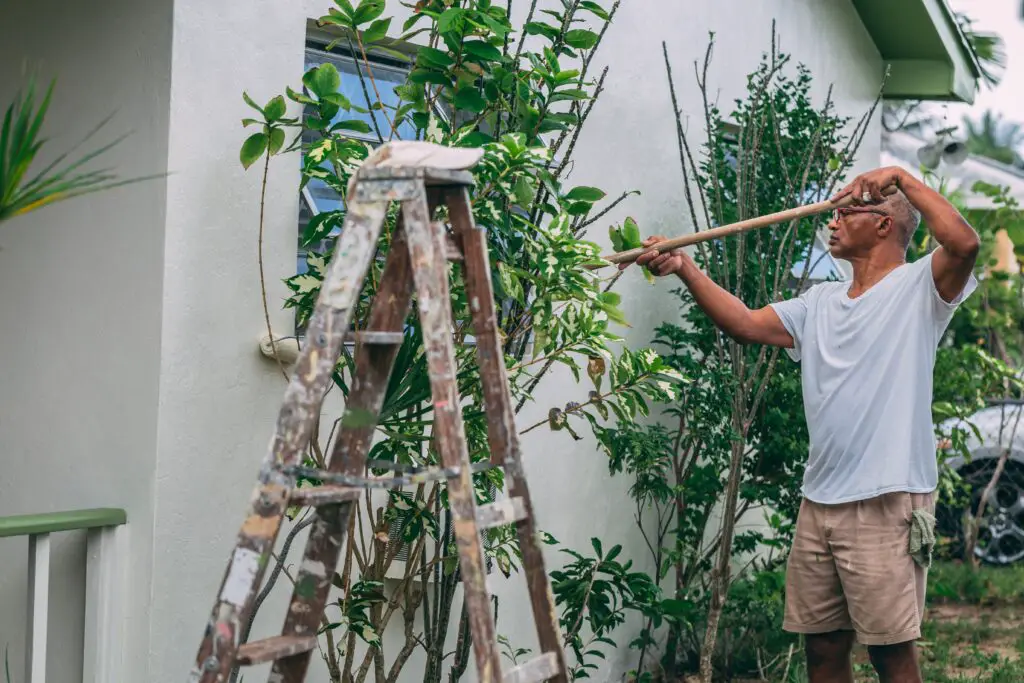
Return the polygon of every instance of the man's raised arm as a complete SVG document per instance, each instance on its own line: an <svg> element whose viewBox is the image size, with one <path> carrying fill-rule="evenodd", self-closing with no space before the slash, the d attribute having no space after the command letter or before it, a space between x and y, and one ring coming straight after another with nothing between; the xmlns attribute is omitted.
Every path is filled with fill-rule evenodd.
<svg viewBox="0 0 1024 683"><path fill-rule="evenodd" d="M947 302L952 302L962 293L970 278L978 255L980 243L978 234L953 205L942 195L899 167L887 167L865 173L835 196L835 200L850 193L855 204L864 203L863 198L865 191L876 201L882 201L881 189L895 183L914 207L918 210L940 246L932 254L932 272L936 287L941 297Z"/></svg>
<svg viewBox="0 0 1024 683"><path fill-rule="evenodd" d="M681 248L665 253L653 252L641 255L635 262L657 276L677 275L689 289L698 305L718 327L730 337L740 343L757 343L789 348L794 347L794 339L786 329L778 315L770 306L752 311L739 299L721 287L699 269L694 261ZM649 238L643 243L646 248L666 239L658 236ZM629 264L620 264L620 271Z"/></svg>

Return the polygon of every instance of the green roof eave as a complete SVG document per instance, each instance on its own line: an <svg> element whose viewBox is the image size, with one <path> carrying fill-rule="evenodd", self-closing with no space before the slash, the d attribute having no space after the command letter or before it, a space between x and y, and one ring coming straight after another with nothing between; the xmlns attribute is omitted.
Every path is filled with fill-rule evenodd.
<svg viewBox="0 0 1024 683"><path fill-rule="evenodd" d="M908 99L973 102L980 73L979 66L965 36L945 0L851 0L890 73L882 95L887 99Z"/></svg>

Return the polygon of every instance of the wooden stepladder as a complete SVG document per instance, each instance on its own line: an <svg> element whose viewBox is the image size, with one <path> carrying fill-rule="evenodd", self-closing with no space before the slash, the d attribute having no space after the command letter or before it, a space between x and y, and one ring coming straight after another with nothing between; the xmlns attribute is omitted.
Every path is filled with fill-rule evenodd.
<svg viewBox="0 0 1024 683"><path fill-rule="evenodd" d="M287 389L274 434L188 680L192 683L225 683L233 667L273 662L270 683L300 683L306 676L350 518L361 495L371 486L392 486L423 480L423 474L384 480L366 478L367 457L414 293L430 375L434 415L433 436L443 463L432 478L446 479L479 683L568 683L552 591L547 577L521 458L496 315L485 234L474 225L469 194L473 176L466 171L480 159L480 150L451 149L423 142L385 144L356 174L349 188L346 217L306 335L306 340ZM482 382L492 466L504 467L509 498L486 506L476 506L457 385L447 261L462 262ZM502 675L490 599L486 586L481 530L508 523L515 523L542 654ZM401 211L366 330L355 334L355 370L338 436L332 445L327 471L304 469L301 461L345 340L353 335L348 329L391 202L400 202ZM237 643L243 624L247 624L287 508L299 505L317 508L281 635L243 644ZM431 219L435 208L447 205L451 230ZM324 482L316 487L295 487L299 475Z"/></svg>

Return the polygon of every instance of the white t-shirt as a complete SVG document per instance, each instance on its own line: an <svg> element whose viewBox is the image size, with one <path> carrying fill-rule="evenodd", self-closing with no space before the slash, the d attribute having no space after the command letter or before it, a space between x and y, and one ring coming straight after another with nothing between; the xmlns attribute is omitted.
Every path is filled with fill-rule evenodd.
<svg viewBox="0 0 1024 683"><path fill-rule="evenodd" d="M898 267L856 299L849 298L850 282L826 282L812 287L799 297L772 305L796 343L787 353L802 364L802 385L810 446L803 484L803 496L818 503L835 504L868 498L894 491L921 493L934 491L938 480L936 452L931 411L934 361L937 346L956 308L978 285L973 275L955 302L946 303L935 288L930 256Z"/></svg>

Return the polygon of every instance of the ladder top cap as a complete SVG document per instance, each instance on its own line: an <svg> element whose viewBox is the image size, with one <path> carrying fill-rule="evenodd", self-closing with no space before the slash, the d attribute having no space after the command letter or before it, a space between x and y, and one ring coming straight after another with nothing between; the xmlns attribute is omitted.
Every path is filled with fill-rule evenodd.
<svg viewBox="0 0 1024 683"><path fill-rule="evenodd" d="M375 150L363 163L364 168L382 168L386 167L399 168L426 168L451 171L472 169L483 158L484 150L480 148L458 147L450 147L422 141L394 141L385 144Z"/></svg>
<svg viewBox="0 0 1024 683"><path fill-rule="evenodd" d="M422 179L427 186L471 186L475 184L472 174L467 171L420 167L364 167L356 174L355 178L360 181L377 181Z"/></svg>
<svg viewBox="0 0 1024 683"><path fill-rule="evenodd" d="M393 141L376 148L363 163L351 181L370 180L421 178L429 185L473 185L472 176L466 171L477 165L485 152L482 148L452 147L421 141Z"/></svg>

